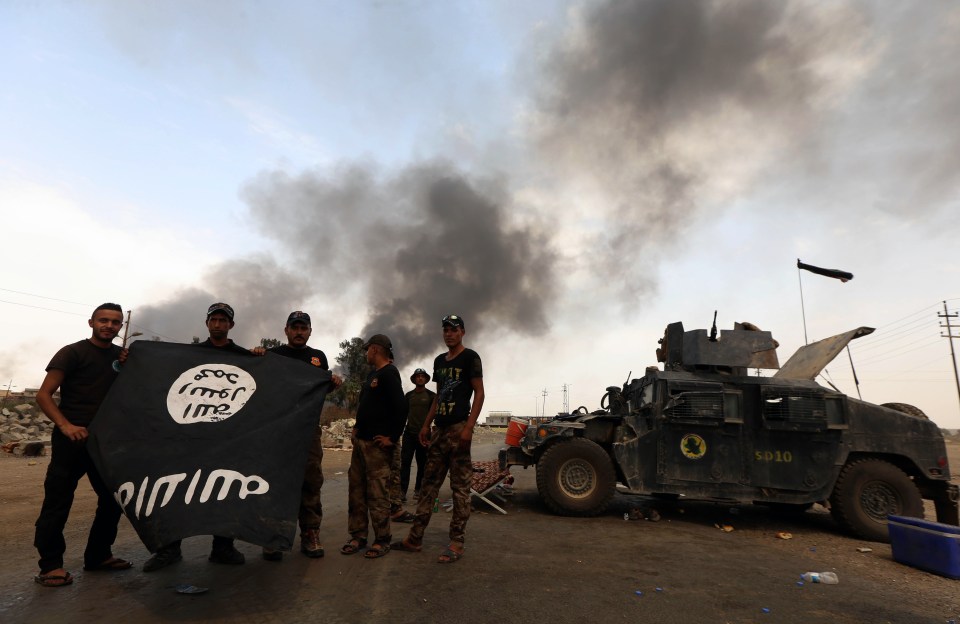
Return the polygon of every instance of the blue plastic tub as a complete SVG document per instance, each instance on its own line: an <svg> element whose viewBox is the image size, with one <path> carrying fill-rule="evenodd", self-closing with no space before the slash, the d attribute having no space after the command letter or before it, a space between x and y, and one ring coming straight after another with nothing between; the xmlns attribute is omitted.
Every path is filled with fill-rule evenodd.
<svg viewBox="0 0 960 624"><path fill-rule="evenodd" d="M954 579L960 579L960 527L916 518L890 515L888 519L888 528L893 558L898 562Z"/></svg>

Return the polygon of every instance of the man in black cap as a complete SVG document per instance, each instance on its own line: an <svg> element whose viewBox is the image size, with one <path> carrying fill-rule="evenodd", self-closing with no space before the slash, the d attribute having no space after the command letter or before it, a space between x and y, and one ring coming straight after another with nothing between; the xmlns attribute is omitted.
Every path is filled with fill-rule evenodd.
<svg viewBox="0 0 960 624"><path fill-rule="evenodd" d="M462 316L450 315L442 318L442 336L448 351L437 356L434 362L434 380L437 385L437 395L419 434L420 443L428 445L427 462L415 519L408 535L405 539L392 545L394 549L418 553L422 548L423 535L430 520L434 501L449 469L451 489L453 493L453 509L449 533L449 545L439 556L438 563L450 563L458 561L464 553L465 526L470 514L470 489L473 465L470 453L473 433L484 399L481 358L476 352L463 346L462 341L466 329ZM431 424L437 425L431 434Z"/></svg>
<svg viewBox="0 0 960 624"><path fill-rule="evenodd" d="M262 355L266 351L261 348L249 350L238 345L228 338L229 331L235 326L233 307L225 303L219 302L209 306L205 322L209 335L208 339L195 346L247 355ZM213 536L212 548L208 560L215 563L238 565L245 563L245 556L235 548L233 538L222 536ZM182 560L181 539L162 547L145 562L143 568L144 573L155 571Z"/></svg>
<svg viewBox="0 0 960 624"><path fill-rule="evenodd" d="M301 553L312 558L324 557L324 550L319 537L319 531L322 521L321 491L324 481L322 469L323 452L322 441L322 430L318 426L308 452L308 456L302 488L299 515L301 546ZM328 360L323 351L306 346L312 332L310 315L302 311L294 311L288 317L284 330L288 343L268 350L279 355L296 359L322 370L329 370ZM262 558L272 561L282 561L282 552L264 548ZM340 387L343 378L332 374L334 388Z"/></svg>
<svg viewBox="0 0 960 624"><path fill-rule="evenodd" d="M419 433L436 396L434 392L428 389L426 385L431 379L429 373L421 367L414 371L410 378L416 388L405 395L407 406L407 421L402 438L401 450L400 486L402 498L405 502L409 485L412 461L416 459L417 469L413 497L416 501L419 497L427 451L427 447L421 444L419 440Z"/></svg>
<svg viewBox="0 0 960 624"><path fill-rule="evenodd" d="M390 502L388 493L391 465L404 424L406 410L399 372L392 362L394 358L391 340L383 334L376 334L365 343L367 363L373 367L361 389L355 425L352 434L353 448L349 470L348 530L351 536L341 549L341 553L347 555L354 554L367 545L369 524L373 525L375 540L365 554L367 558L380 558L390 550Z"/></svg>

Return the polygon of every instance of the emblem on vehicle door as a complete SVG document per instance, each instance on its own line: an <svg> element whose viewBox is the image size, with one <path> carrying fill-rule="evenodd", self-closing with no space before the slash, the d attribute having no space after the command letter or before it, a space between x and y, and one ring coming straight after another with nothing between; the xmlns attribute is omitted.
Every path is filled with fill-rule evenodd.
<svg viewBox="0 0 960 624"><path fill-rule="evenodd" d="M680 446L682 454L689 459L698 460L705 456L707 448L706 442L701 436L694 434L687 434L681 439Z"/></svg>

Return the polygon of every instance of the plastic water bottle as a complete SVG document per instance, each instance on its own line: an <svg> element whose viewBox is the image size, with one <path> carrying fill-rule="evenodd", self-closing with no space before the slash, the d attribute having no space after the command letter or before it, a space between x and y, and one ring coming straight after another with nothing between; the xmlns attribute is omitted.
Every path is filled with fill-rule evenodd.
<svg viewBox="0 0 960 624"><path fill-rule="evenodd" d="M435 498L435 500L433 508L433 512L435 513L439 512L439 498Z"/></svg>
<svg viewBox="0 0 960 624"><path fill-rule="evenodd" d="M838 584L839 580L837 576L834 572L827 571L823 572L808 572L801 575L802 580L808 583L831 584Z"/></svg>

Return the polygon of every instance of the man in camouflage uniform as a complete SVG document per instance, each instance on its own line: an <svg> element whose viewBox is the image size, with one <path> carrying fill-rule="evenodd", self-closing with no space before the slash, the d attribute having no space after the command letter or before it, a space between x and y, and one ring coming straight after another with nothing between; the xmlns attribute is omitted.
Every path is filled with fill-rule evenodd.
<svg viewBox="0 0 960 624"><path fill-rule="evenodd" d="M394 549L418 553L422 548L423 535L432 515L433 505L448 471L453 495L453 511L449 532L449 545L439 556L438 563L452 563L460 559L464 553L465 527L470 514L470 486L472 478L472 461L470 452L473 431L484 401L481 358L476 352L463 346L462 341L465 331L464 319L456 314L442 318L443 340L449 351L438 356L434 362L434 379L437 385L437 395L419 434L421 444L429 446L425 471L415 519L408 535L405 539L392 545ZM437 425L431 436L431 424Z"/></svg>
<svg viewBox="0 0 960 624"><path fill-rule="evenodd" d="M412 522L414 518L413 514L403 509L403 504L407 501L401 487L401 475L402 443L399 443L393 454L390 467L390 476L388 486L388 496L390 503L390 518L391 522L396 522L407 523Z"/></svg>
<svg viewBox="0 0 960 624"><path fill-rule="evenodd" d="M381 557L390 551L390 503L388 490L393 456L397 451L397 444L405 423L406 409L399 372L393 364L392 344L388 337L377 333L365 345L367 362L375 368L368 376L361 390L355 425L352 435L353 449L349 471L348 528L351 538L340 548L343 555L354 554L367 545L369 525L373 525L375 540L364 556L371 559Z"/></svg>
<svg viewBox="0 0 960 624"><path fill-rule="evenodd" d="M301 532L301 552L309 558L319 558L324 556L324 550L319 535L323 515L321 497L321 491L324 481L322 469L323 454L322 439L322 431L318 425L310 446L301 493L301 500L299 512L299 521ZM284 330L288 343L269 349L271 353L296 359L323 370L329 370L328 358L323 351L310 347L307 343L312 334L311 317L304 311L294 311L288 317ZM283 556L282 551L263 548L262 557L270 561L281 561ZM341 385L343 379L335 374L331 376L334 389Z"/></svg>

